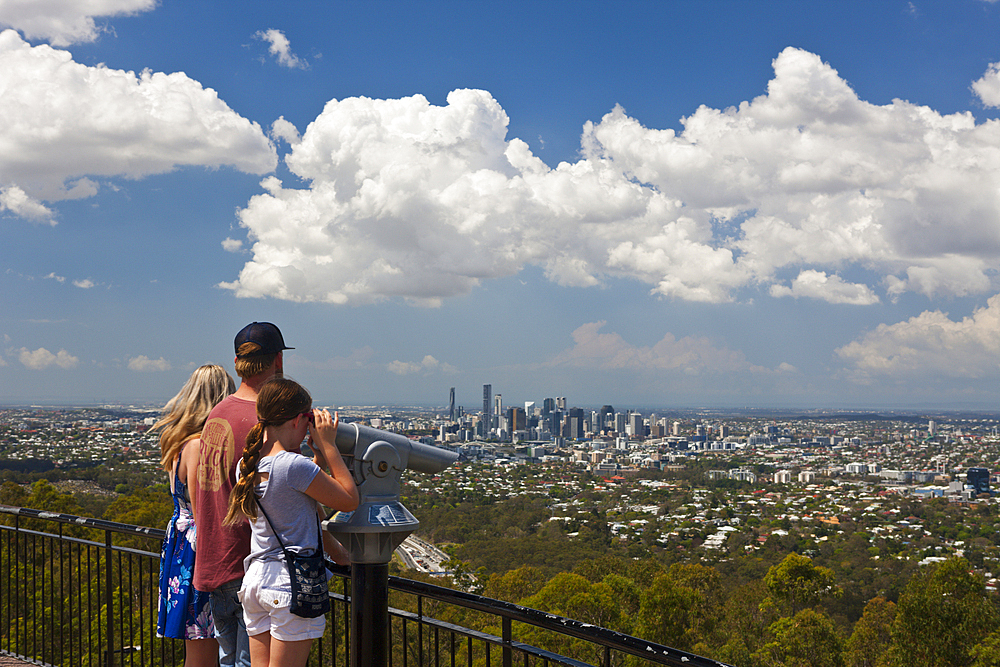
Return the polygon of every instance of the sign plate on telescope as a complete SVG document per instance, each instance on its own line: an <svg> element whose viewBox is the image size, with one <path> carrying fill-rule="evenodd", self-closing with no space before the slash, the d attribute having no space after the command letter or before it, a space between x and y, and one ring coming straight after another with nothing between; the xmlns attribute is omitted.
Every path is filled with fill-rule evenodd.
<svg viewBox="0 0 1000 667"><path fill-rule="evenodd" d="M369 524L386 526L411 524L414 520L402 506L398 504L387 504L385 505L371 505L369 508Z"/></svg>

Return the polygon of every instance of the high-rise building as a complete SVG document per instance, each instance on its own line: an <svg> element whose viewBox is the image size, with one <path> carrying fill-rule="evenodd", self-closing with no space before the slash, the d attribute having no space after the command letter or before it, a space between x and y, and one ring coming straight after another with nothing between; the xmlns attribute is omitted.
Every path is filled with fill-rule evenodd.
<svg viewBox="0 0 1000 667"><path fill-rule="evenodd" d="M629 415L628 433L634 437L645 437L645 430L644 421L642 416L639 412L634 412Z"/></svg>
<svg viewBox="0 0 1000 667"><path fill-rule="evenodd" d="M556 405L556 409L563 411L566 411L567 407L567 401L566 397L558 397L555 399Z"/></svg>
<svg viewBox="0 0 1000 667"><path fill-rule="evenodd" d="M542 414L546 415L551 413L556 410L555 399L551 398L545 398L543 401Z"/></svg>
<svg viewBox="0 0 1000 667"><path fill-rule="evenodd" d="M600 408L600 427L595 427L595 431L614 427L614 418L615 412L613 406L609 405L605 405Z"/></svg>
<svg viewBox="0 0 1000 667"><path fill-rule="evenodd" d="M502 400L502 394L498 393L494 395L494 403L493 414L497 419L503 415L504 415Z"/></svg>
<svg viewBox="0 0 1000 667"><path fill-rule="evenodd" d="M530 418L530 417L534 416L535 412L535 401L526 401L524 407L525 414Z"/></svg>
<svg viewBox="0 0 1000 667"><path fill-rule="evenodd" d="M492 406L492 388L490 384L483 384L483 422L484 438L491 428L492 420L491 416Z"/></svg>
<svg viewBox="0 0 1000 667"><path fill-rule="evenodd" d="M570 432L568 437L577 439L581 439L585 436L584 427L584 411L580 408L571 408L568 413L568 418L570 425Z"/></svg>
<svg viewBox="0 0 1000 667"><path fill-rule="evenodd" d="M977 494L993 495L990 488L990 471L985 468L977 467L968 469L966 475L966 484L972 487Z"/></svg>
<svg viewBox="0 0 1000 667"><path fill-rule="evenodd" d="M519 407L514 407L510 408L510 430L512 434L517 431L522 431L526 429L526 416L524 411Z"/></svg>
<svg viewBox="0 0 1000 667"><path fill-rule="evenodd" d="M455 388L451 386L450 390L449 401L449 421L455 422Z"/></svg>

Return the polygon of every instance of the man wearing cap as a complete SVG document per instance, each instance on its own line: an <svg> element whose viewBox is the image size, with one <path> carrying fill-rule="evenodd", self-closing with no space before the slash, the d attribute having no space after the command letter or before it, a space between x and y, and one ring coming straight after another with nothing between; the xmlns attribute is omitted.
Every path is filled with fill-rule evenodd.
<svg viewBox="0 0 1000 667"><path fill-rule="evenodd" d="M257 423L256 400L259 389L268 380L283 373L283 350L294 349L285 346L281 333L274 324L253 322L241 330L235 339L235 371L242 381L237 391L220 402L210 413L201 434L198 467L191 490L198 540L193 581L194 589L211 592L212 611L219 647L221 667L250 667L249 643L238 594L244 571L243 561L249 555L251 529L248 521L229 528L222 523L228 509L230 493L235 483L248 432Z"/></svg>

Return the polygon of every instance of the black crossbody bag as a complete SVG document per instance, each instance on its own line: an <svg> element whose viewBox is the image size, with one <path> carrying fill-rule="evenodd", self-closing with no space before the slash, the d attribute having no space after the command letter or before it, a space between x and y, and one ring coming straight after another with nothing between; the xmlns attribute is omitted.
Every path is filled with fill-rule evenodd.
<svg viewBox="0 0 1000 667"><path fill-rule="evenodd" d="M291 602L290 613L305 618L315 618L327 613L331 607L327 583L328 579L323 548L322 533L317 515L318 548L313 555L305 556L293 552L288 549L275 529L258 498L257 504L275 535L282 549L291 580Z"/></svg>

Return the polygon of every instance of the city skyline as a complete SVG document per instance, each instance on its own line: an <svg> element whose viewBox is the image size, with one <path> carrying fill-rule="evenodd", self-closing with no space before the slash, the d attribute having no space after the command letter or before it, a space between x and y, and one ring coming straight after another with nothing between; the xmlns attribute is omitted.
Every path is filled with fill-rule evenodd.
<svg viewBox="0 0 1000 667"><path fill-rule="evenodd" d="M157 404L171 397L197 364L221 363L232 373L232 336L251 320L276 322L289 345L284 368L323 404L447 406L478 406L487 383L511 405L562 395L578 406L986 410L1000 409L1000 2L987 0L803 3L746 1L586 4L586 12L557 3L249 3L235 14L228 4L107 0L98 15L80 0L0 4L0 382L0 405Z"/></svg>

